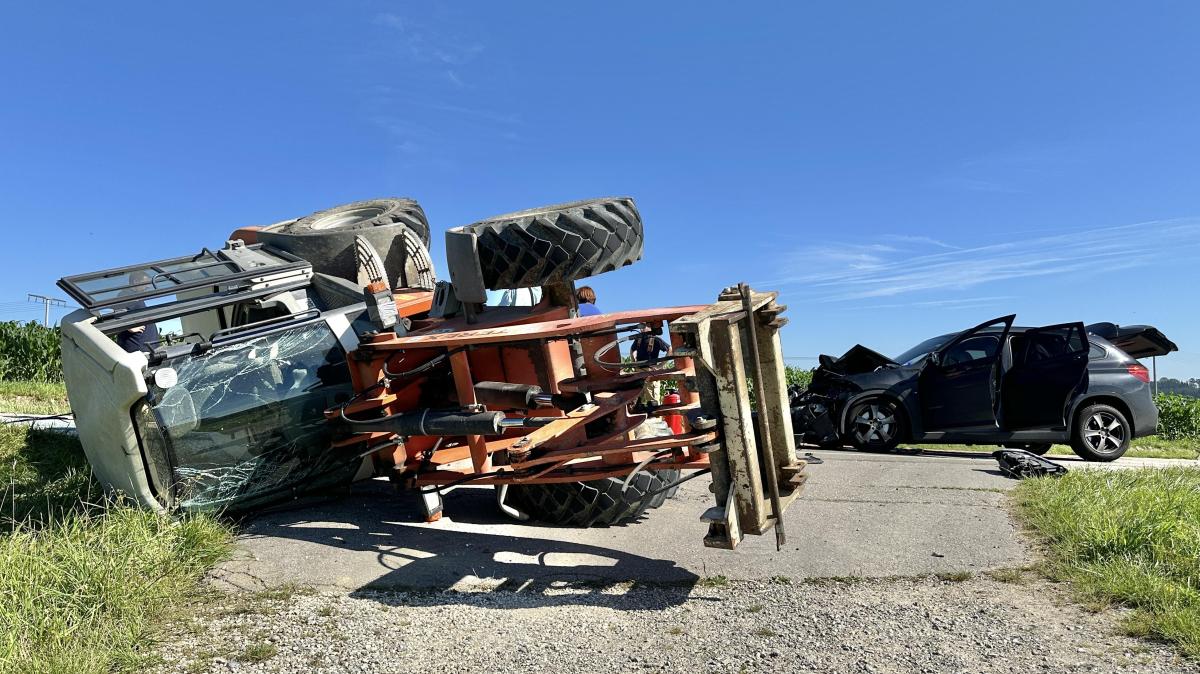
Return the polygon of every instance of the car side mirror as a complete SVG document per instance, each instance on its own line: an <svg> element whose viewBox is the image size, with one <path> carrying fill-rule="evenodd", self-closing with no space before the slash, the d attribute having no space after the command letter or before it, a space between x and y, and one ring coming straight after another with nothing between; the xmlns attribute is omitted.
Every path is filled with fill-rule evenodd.
<svg viewBox="0 0 1200 674"><path fill-rule="evenodd" d="M940 366L941 360L940 353L936 352L931 352L928 358L928 361L931 365L936 366Z"/></svg>

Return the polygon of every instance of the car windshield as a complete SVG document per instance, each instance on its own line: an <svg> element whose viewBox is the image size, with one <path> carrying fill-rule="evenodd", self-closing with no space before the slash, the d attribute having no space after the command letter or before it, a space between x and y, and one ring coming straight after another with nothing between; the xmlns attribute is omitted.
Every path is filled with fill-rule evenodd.
<svg viewBox="0 0 1200 674"><path fill-rule="evenodd" d="M946 343L956 335L944 335L928 339L911 348L893 359L903 366L910 366L915 365L925 358L932 352Z"/></svg>

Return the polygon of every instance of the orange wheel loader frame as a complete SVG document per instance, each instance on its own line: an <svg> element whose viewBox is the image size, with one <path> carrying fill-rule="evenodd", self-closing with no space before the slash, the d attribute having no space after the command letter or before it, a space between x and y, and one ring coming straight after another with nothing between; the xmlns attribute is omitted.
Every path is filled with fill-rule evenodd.
<svg viewBox="0 0 1200 674"><path fill-rule="evenodd" d="M386 330L364 338L348 358L356 396L325 414L340 429L334 446L373 457L378 470L402 485L427 490L466 483L497 486L580 481L626 476L639 471L711 470L717 505L703 515L710 524L707 546L733 548L745 533L761 534L773 527L782 545L782 518L775 518L798 495L804 480L804 462L796 460L777 330L786 322L773 293L752 293L742 285L744 293L729 288L715 304L640 310L571 318L571 307L545 302L533 307L489 308L476 316L415 320L404 337ZM502 433L428 434L389 428L389 420L415 415L414 410L454 409L464 413L496 411L477 397L480 387L496 383L537 388L539 404L505 406ZM672 351L656 364L622 364L616 343L643 324L670 331ZM638 437L637 428L649 418L678 414L683 420L681 432L657 437ZM647 383L671 381L681 401L670 405L637 405ZM398 313L415 317L428 309L432 292L397 290ZM765 415L751 412L749 386L770 406Z"/></svg>

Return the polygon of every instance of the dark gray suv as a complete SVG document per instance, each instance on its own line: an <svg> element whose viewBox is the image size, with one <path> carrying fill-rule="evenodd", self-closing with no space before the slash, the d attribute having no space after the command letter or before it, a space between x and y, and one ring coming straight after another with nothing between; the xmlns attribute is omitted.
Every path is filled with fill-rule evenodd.
<svg viewBox="0 0 1200 674"><path fill-rule="evenodd" d="M867 451L889 451L902 442L1005 445L1044 454L1053 443L1070 443L1077 455L1092 461L1111 461L1124 454L1133 438L1154 434L1159 416L1151 395L1150 372L1134 358L1163 355L1178 348L1154 327L1071 323L1032 328L1012 326L1015 316L1010 314L959 333L943 335L924 341L893 360L859 345L837 359L822 355L809 388L792 390L792 414L795 431L806 442L827 446L850 444Z"/></svg>

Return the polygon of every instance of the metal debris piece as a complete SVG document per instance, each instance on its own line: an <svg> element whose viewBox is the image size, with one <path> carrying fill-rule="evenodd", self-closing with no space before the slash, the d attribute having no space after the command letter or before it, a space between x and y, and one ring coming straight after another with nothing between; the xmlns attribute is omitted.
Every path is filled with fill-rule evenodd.
<svg viewBox="0 0 1200 674"><path fill-rule="evenodd" d="M1046 476L1057 477L1065 474L1069 471L1065 466L1024 450L1012 449L1000 449L992 454L998 461L1001 472L1008 477L1015 479L1022 479L1032 477L1042 477Z"/></svg>

